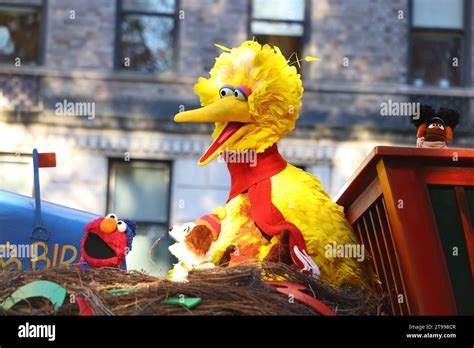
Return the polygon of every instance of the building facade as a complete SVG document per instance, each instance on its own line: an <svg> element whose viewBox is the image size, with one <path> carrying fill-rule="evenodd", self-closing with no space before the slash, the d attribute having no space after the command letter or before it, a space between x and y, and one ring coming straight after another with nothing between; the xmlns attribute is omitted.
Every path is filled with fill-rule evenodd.
<svg viewBox="0 0 474 348"><path fill-rule="evenodd" d="M0 0L0 188L28 195L32 193L31 151L56 152L58 167L41 171L42 199L99 214L110 212L138 220L140 234L128 259L131 267L165 272L169 263L166 232L170 225L191 221L223 204L227 198L229 178L225 164L217 162L198 168L197 160L210 143L211 126L201 124L175 124L173 114L200 105L192 87L199 76L206 76L220 50L214 44L233 47L248 39L277 44L291 61L310 55L321 58L319 62L303 63L300 69L305 90L302 111L295 130L280 143L280 150L289 162L319 176L327 190L333 197L375 145L415 146L416 132L407 115L385 116L380 109L418 101L457 108L461 113L462 121L455 133L454 146L474 147L474 119L471 112L474 99L472 53L474 48L472 30L474 10L470 0L295 0L9 0ZM151 256L144 253L158 236L164 236Z"/></svg>

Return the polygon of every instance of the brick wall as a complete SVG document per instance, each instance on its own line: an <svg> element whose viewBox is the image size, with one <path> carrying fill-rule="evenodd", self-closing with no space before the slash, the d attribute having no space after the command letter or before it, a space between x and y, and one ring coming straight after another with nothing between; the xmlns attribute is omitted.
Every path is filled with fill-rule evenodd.
<svg viewBox="0 0 474 348"><path fill-rule="evenodd" d="M308 49L308 53L321 58L320 64L311 64L308 69L310 78L322 81L335 81L371 83L375 82L406 83L407 66L409 23L408 0L396 0L392 1L376 0L361 0L357 1L335 0L318 0L311 2L310 14L312 19ZM405 19L397 19L401 10ZM345 65L344 57L349 59Z"/></svg>
<svg viewBox="0 0 474 348"><path fill-rule="evenodd" d="M115 36L116 0L102 0L98 1L92 0L48 0L47 15L47 30L45 63L48 67L61 69L78 68L109 70L113 69L113 61Z"/></svg>
<svg viewBox="0 0 474 348"><path fill-rule="evenodd" d="M248 0L228 1L230 0L203 0L199 1L191 0L182 0L180 8L184 13L184 19L179 20L179 41L178 74L198 76L206 72L212 67L216 54L222 52L214 46L214 42L228 47L232 47L237 45L248 38L247 30L248 12Z"/></svg>

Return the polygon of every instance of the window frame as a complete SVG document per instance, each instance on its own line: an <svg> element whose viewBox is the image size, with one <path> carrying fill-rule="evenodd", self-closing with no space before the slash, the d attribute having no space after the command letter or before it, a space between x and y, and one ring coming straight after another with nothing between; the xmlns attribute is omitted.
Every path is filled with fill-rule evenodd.
<svg viewBox="0 0 474 348"><path fill-rule="evenodd" d="M32 154L30 153L26 153L20 152L16 153L12 152L4 152L0 151L0 163L12 163L25 164L29 166L31 171L32 176L33 178ZM34 196L34 184L33 179L30 183L31 190L28 195L32 197ZM16 161L8 160L8 158L15 158L18 160ZM15 194L19 194L20 193L14 192ZM8 192L12 192L14 191L10 191ZM7 160L4 159L7 158Z"/></svg>
<svg viewBox="0 0 474 348"><path fill-rule="evenodd" d="M169 227L171 215L171 201L172 197L173 177L173 161L169 160L153 159L146 159L139 158L135 159L131 159L129 163L135 162L156 163L161 163L167 166L169 171L169 182L167 202L168 207L165 221L162 222L154 221L136 220L132 217L122 217L125 218L129 218L137 222L138 225L142 224L149 225L157 225L164 226L165 234L167 236ZM123 158L117 157L108 157L107 183L107 187L105 208L105 212L109 214L112 204L112 190L115 186L115 174L113 177L114 171L114 163L122 163L124 162Z"/></svg>
<svg viewBox="0 0 474 348"><path fill-rule="evenodd" d="M41 66L45 64L46 46L47 31L47 27L49 4L49 0L41 0L41 4L37 5L33 4L22 3L18 3L6 1L5 3L1 3L2 6L7 6L21 8L34 8L38 9L41 15L41 22L39 28L39 39L38 46L37 59L35 63L25 65L28 67ZM11 64L0 63L0 65L4 66L8 66ZM16 68L21 68L26 66L22 64L21 66Z"/></svg>
<svg viewBox="0 0 474 348"><path fill-rule="evenodd" d="M455 35L457 34L461 36L461 46L462 54L460 58L462 62L458 67L460 69L460 84L457 86L451 86L448 88L458 88L469 87L471 83L471 46L471 13L472 5L470 0L463 0L463 25L462 29L448 28L422 27L415 27L413 22L414 12L414 0L409 0L408 9L409 7L409 27L407 44L407 59L408 65L406 83L411 86L414 86L412 52L413 37L415 32L434 34L439 33ZM426 85L419 88L442 88L438 86Z"/></svg>
<svg viewBox="0 0 474 348"><path fill-rule="evenodd" d="M310 18L311 8L311 1L307 0L303 0L304 6L304 16L303 20L290 20L276 19L258 18L254 18L252 14L253 12L253 0L248 0L247 19L247 36L251 39L255 36L251 29L252 23L255 20L265 22L274 23L297 24L302 24L303 28L303 35L300 37L302 41L302 50L301 52L303 56L306 49L307 45L310 40L311 24ZM288 59L290 57L284 57ZM302 57L299 57L300 60Z"/></svg>
<svg viewBox="0 0 474 348"><path fill-rule="evenodd" d="M129 14L145 16L174 18L172 34L172 59L171 68L167 71L158 72L160 71L151 72L151 74L157 74L176 73L177 69L178 60L179 22L179 16L181 0L174 0L175 4L173 13L140 11L128 10L123 10L123 0L116 0L115 40L114 59L114 70L116 71L137 74L149 75L150 72L141 71L133 69L127 69L122 66L121 61L122 45L121 34L122 30L121 27L124 14Z"/></svg>

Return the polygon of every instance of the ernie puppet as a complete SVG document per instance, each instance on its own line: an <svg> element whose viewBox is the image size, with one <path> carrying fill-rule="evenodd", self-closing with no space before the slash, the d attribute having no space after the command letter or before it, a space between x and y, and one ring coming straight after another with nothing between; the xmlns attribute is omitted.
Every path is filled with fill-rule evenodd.
<svg viewBox="0 0 474 348"><path fill-rule="evenodd" d="M446 148L448 143L453 139L454 128L458 125L460 116L456 110L443 107L440 108L436 111L429 105L424 104L420 106L420 113L415 117L412 116L412 122L417 128L417 138L416 147L421 148Z"/></svg>

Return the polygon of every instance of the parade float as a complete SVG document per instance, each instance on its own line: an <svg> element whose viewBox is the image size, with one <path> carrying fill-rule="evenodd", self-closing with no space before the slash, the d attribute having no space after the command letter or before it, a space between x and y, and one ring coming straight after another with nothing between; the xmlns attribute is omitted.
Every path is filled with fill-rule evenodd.
<svg viewBox="0 0 474 348"><path fill-rule="evenodd" d="M12 256L0 260L3 270L0 274L0 312L7 314L152 315L388 315L473 313L474 227L474 150L376 147L342 190L335 203L331 201L316 177L288 164L278 152L277 142L293 129L300 108L303 91L301 80L296 68L285 59L277 47L247 41L233 50L218 45L224 52L218 57L209 78L200 78L194 89L203 107L175 115L176 122L215 122L214 140L198 162L204 166L217 156L238 152L255 152L256 163L227 163L231 178L231 186L227 204L188 224L172 227L169 234L177 241L169 249L179 260L167 278L162 279L133 271L127 272L124 257L135 233L134 223L111 214L104 217L40 201L38 168L55 166L54 155L33 153L35 177L35 197L31 198L0 190L0 244L33 245L41 251L33 258L21 261ZM328 253L328 246L363 246L367 256L359 261L353 255ZM450 254L454 242L461 257L453 259ZM316 60L306 56L305 61Z"/></svg>

